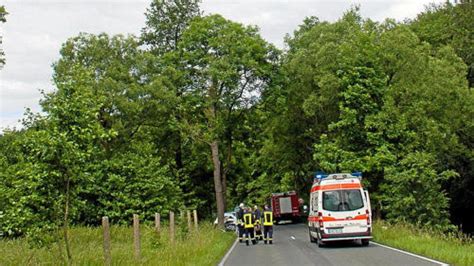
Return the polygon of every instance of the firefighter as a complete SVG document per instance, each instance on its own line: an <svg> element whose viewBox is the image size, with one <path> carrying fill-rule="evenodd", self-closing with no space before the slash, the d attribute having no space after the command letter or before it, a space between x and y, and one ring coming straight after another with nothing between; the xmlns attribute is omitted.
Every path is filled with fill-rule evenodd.
<svg viewBox="0 0 474 266"><path fill-rule="evenodd" d="M273 230L273 213L271 209L268 205L265 205L263 215L263 230L264 234L263 238L264 240L264 244L267 244L267 240L269 244L272 244Z"/></svg>
<svg viewBox="0 0 474 266"><path fill-rule="evenodd" d="M239 239L239 241L241 244L243 240L244 230L243 221L244 207L244 203L240 203L239 207L236 214L237 222L237 227Z"/></svg>
<svg viewBox="0 0 474 266"><path fill-rule="evenodd" d="M261 212L258 208L257 205L255 205L253 211L255 218L256 222L255 231L255 237L257 241L263 239L262 229L261 220Z"/></svg>
<svg viewBox="0 0 474 266"><path fill-rule="evenodd" d="M249 207L248 207L244 209L243 218L245 234L245 238L246 244L248 247L250 241L255 245L256 243L254 233L255 221L255 217L253 213Z"/></svg>

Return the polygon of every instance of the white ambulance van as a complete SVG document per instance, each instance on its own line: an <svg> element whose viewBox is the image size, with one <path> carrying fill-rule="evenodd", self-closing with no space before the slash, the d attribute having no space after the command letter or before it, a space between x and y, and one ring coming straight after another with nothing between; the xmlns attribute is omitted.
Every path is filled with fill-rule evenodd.
<svg viewBox="0 0 474 266"><path fill-rule="evenodd" d="M324 244L331 241L350 240L360 240L363 246L367 246L372 237L371 226L372 225L370 200L368 192L363 189L361 182L362 177L361 173L342 173L325 175L327 174L317 173L314 180L311 190L310 199L310 211L308 219L309 233L310 242L317 242L321 248Z"/></svg>

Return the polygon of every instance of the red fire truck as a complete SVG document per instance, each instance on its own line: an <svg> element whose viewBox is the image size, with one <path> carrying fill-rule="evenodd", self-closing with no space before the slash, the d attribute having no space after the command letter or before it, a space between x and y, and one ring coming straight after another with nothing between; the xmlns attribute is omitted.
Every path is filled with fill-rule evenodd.
<svg viewBox="0 0 474 266"><path fill-rule="evenodd" d="M301 221L302 216L304 216L304 211L299 207L307 207L305 206L299 206L303 203L301 199L298 198L298 194L294 191L287 191L289 192L276 193L272 193L271 200L271 204L274 216L274 220L276 224L283 220L289 220L293 222L297 222Z"/></svg>

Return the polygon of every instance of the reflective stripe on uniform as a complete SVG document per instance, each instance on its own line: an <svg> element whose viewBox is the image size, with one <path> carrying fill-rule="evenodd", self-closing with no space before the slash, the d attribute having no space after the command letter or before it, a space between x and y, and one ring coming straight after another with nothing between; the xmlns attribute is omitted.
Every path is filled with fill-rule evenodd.
<svg viewBox="0 0 474 266"><path fill-rule="evenodd" d="M264 214L264 226L272 226L273 224L273 216L271 211L265 211Z"/></svg>
<svg viewBox="0 0 474 266"><path fill-rule="evenodd" d="M254 224L252 222L252 214L250 213L246 213L248 214L244 214L243 219L244 217L244 227L247 228L253 228L254 226Z"/></svg>

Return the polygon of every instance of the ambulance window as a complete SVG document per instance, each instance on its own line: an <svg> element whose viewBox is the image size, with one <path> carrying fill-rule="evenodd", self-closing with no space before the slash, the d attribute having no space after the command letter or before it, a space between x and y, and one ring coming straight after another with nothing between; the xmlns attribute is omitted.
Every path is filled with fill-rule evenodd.
<svg viewBox="0 0 474 266"><path fill-rule="evenodd" d="M333 211L339 211L339 207L341 203L340 195L341 197L341 195L339 191L327 191L323 192L323 208L324 210Z"/></svg>
<svg viewBox="0 0 474 266"><path fill-rule="evenodd" d="M344 197L345 198L347 203L348 203L348 210L354 210L362 208L364 206L362 196L360 190L346 190L342 192L345 194Z"/></svg>
<svg viewBox="0 0 474 266"><path fill-rule="evenodd" d="M318 206L317 208L318 204L317 206L318 202L318 192L317 192L313 194L313 198L312 205L313 210L317 210Z"/></svg>
<svg viewBox="0 0 474 266"><path fill-rule="evenodd" d="M323 209L330 211L348 211L360 209L364 206L362 196L360 190L336 190L332 191L327 191L323 192Z"/></svg>

